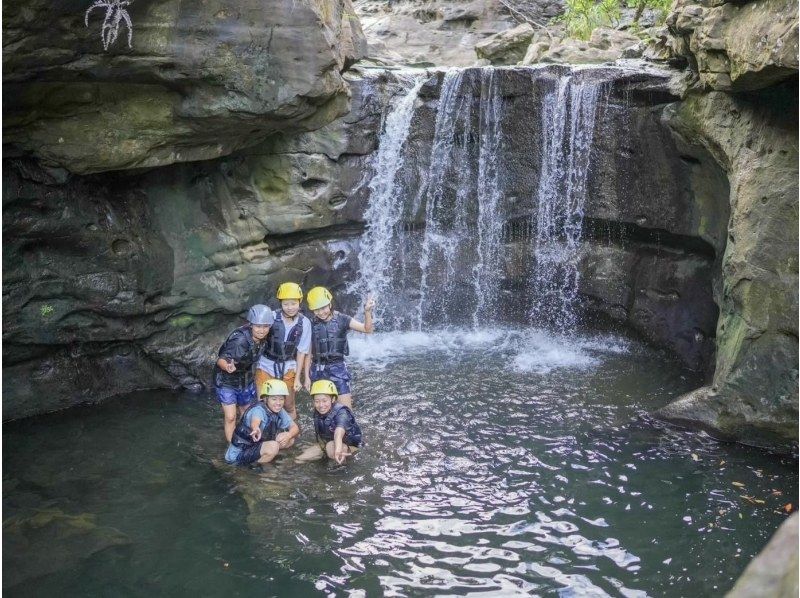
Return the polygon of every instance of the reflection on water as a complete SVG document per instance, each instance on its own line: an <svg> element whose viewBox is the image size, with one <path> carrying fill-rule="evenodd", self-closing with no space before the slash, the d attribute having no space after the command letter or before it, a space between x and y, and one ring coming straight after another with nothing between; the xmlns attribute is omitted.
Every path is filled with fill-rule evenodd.
<svg viewBox="0 0 800 598"><path fill-rule="evenodd" d="M346 468L323 463L298 466L285 457L261 471L230 468L220 461L224 450L219 409L210 397L153 392L4 426L4 586L20 596L55 591L68 595L222 594L247 595L464 595L469 593L652 596L716 595L724 592L785 517L782 506L797 501L796 461L652 423L641 415L700 383L663 355L632 340L608 335L562 338L539 331L488 330L481 332L392 333L352 341L356 406L368 446ZM300 397L302 441L311 441L308 396Z"/></svg>

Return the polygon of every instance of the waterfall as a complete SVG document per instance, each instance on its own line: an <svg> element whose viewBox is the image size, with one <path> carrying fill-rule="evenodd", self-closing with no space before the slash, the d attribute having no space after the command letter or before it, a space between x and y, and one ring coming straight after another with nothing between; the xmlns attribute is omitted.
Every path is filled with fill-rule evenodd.
<svg viewBox="0 0 800 598"><path fill-rule="evenodd" d="M537 211L534 217L536 231L531 258L534 266L530 290L533 302L531 317L537 323L565 332L573 329L578 321L575 306L578 294L579 273L578 264L586 190L601 84L595 81L574 82L573 77L568 75L559 79L556 86L545 96L542 112L543 147L540 176L537 191Z"/></svg>
<svg viewBox="0 0 800 598"><path fill-rule="evenodd" d="M514 149L505 142L511 129L536 120L515 121L507 115L517 89L507 103L503 88L507 70L488 67L446 70L443 74L422 73L407 81L406 91L390 107L373 161L366 231L361 239L359 292L373 291L379 302L382 328L420 329L453 324L479 325L483 318L494 318L500 304L507 263L505 242L520 243L520 235L530 240L529 316L538 324L561 331L570 330L578 323L575 307L578 287L578 262L587 179L602 82L562 69L534 70L527 101L535 102L528 113L541 122L539 131L531 130L536 154L514 157L531 181L528 198L519 198L518 181L512 198L505 163ZM419 94L425 83L436 84L436 77L442 77L430 135L425 142L425 122L415 118L415 108L432 100ZM527 223L518 220L508 223L511 211L529 215ZM408 138L416 132L413 143Z"/></svg>
<svg viewBox="0 0 800 598"><path fill-rule="evenodd" d="M378 148L371 165L373 175L369 182L370 200L364 216L367 223L367 228L361 239L359 252L360 274L358 289L360 294L371 292L381 299L377 315L379 321L387 306L383 299L389 296L393 281L392 272L399 249L395 233L402 221L405 190L398 179L398 175L404 163L405 154L404 149L414 112L414 106L419 90L426 80L422 77L400 80L410 86L386 117Z"/></svg>

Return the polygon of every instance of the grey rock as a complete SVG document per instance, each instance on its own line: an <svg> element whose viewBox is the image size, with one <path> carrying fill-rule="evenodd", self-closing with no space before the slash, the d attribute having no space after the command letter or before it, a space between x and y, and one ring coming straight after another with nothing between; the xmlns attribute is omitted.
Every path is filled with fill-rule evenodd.
<svg viewBox="0 0 800 598"><path fill-rule="evenodd" d="M534 28L529 23L523 23L515 27L486 38L475 45L475 52L479 59L486 59L495 65L509 65L516 64L521 61L534 34Z"/></svg>
<svg viewBox="0 0 800 598"><path fill-rule="evenodd" d="M623 57L629 58L638 57L637 52L628 52L628 56L623 56L626 50L635 47L641 42L640 38L628 32L615 29L603 28L596 28L592 33L590 40L585 41L562 37L550 39L540 35L532 42L523 59L522 64L550 63L565 64L579 64L612 62Z"/></svg>
<svg viewBox="0 0 800 598"><path fill-rule="evenodd" d="M388 2L381 0L356 0L354 4L369 42L369 56L388 63L418 66L471 66L475 60L474 46L488 37L517 26L523 17L542 24L563 11L563 0L531 0L523 3L515 2L440 0L403 0ZM515 7L516 14L510 13L508 6Z"/></svg>
<svg viewBox="0 0 800 598"><path fill-rule="evenodd" d="M795 598L798 594L798 528L800 516L796 512L780 526L764 549L748 565L730 592L726 593L726 598L748 598L752 596L760 596L772 598Z"/></svg>
<svg viewBox="0 0 800 598"><path fill-rule="evenodd" d="M104 53L98 32L103 19L96 10L85 28L83 9L70 4L56 6L42 0L9 3L2 18L6 36L3 55L4 101L4 144L6 156L34 156L46 164L81 173L157 166L219 157L255 144L278 130L313 130L347 112L348 91L340 72L364 55L367 45L349 0L320 3L310 0L284 0L268 5L251 0L219 1L188 5L174 0L164 0L128 6L135 31L130 49L121 39Z"/></svg>
<svg viewBox="0 0 800 598"><path fill-rule="evenodd" d="M673 52L686 58L697 76L696 88L723 91L744 91L762 89L798 74L798 3L788 0L757 0L741 3L677 0L667 22L675 39Z"/></svg>
<svg viewBox="0 0 800 598"><path fill-rule="evenodd" d="M797 442L798 394L798 346L797 175L797 88L789 84L761 92L758 97L737 97L721 92L690 96L668 115L670 124L682 138L705 145L729 177L731 213L719 292L720 316L717 328L716 366L712 386L683 397L660 412L664 418L683 423L695 421L721 435L756 444L786 448Z"/></svg>

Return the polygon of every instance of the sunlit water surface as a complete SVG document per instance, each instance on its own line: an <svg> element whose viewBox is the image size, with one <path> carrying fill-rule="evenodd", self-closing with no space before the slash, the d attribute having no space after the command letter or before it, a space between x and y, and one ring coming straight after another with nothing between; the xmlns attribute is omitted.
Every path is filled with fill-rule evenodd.
<svg viewBox="0 0 800 598"><path fill-rule="evenodd" d="M784 518L783 505L797 502L796 461L656 424L641 416L702 382L664 355L624 337L591 333L567 340L543 331L493 331L478 333L394 333L352 340L356 411L368 443L359 456L342 468L325 462L298 466L285 456L259 472L224 465L220 409L210 396L150 392L3 426L4 587L15 595L271 595L410 596L433 595L691 596L723 594ZM303 445L311 441L308 395L299 397Z"/></svg>

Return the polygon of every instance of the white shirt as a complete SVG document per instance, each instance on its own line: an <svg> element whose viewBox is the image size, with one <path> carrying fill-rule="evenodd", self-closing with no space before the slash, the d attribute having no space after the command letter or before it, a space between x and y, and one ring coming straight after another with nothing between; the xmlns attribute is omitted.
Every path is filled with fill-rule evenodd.
<svg viewBox="0 0 800 598"><path fill-rule="evenodd" d="M281 312L281 317L283 321L285 330L285 335L284 342L287 340L290 332L297 322L298 317L302 328L297 347L298 353L310 353L312 327L309 318L300 313L296 316L294 320L288 318ZM264 370L273 377L277 377L275 362L262 355L259 360L258 369ZM289 372L297 369L297 364L296 360L288 360L284 362L284 375Z"/></svg>

